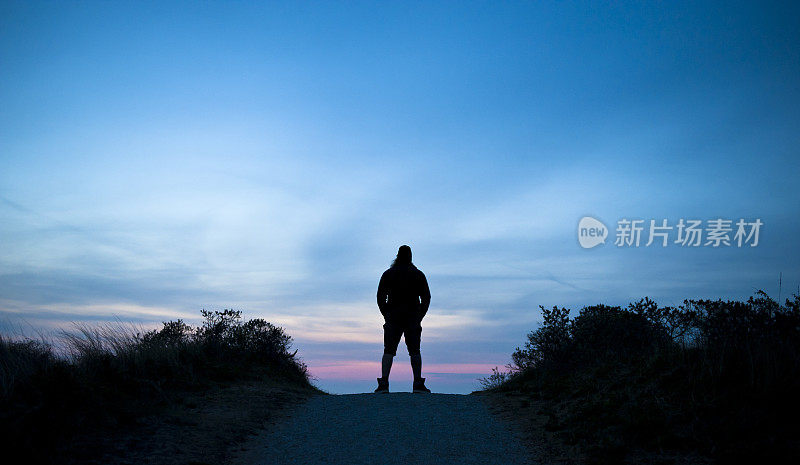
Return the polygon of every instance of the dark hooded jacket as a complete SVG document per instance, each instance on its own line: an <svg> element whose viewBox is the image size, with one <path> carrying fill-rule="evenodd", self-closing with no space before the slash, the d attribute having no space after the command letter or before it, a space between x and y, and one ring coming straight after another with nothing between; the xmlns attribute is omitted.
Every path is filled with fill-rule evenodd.
<svg viewBox="0 0 800 465"><path fill-rule="evenodd" d="M425 274L412 264L395 264L383 273L378 286L377 299L379 308L386 320L401 323L419 323L428 311L431 296Z"/></svg>

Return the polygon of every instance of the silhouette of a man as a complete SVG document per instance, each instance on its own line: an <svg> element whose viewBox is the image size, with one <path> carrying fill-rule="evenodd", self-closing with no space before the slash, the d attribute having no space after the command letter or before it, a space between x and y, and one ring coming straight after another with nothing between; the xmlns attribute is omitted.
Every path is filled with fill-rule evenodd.
<svg viewBox="0 0 800 465"><path fill-rule="evenodd" d="M385 320L384 329L384 353L382 359L382 377L377 379L378 387L374 392L389 393L389 376L392 364L401 336L405 335L405 341L410 358L414 378L413 392L431 393L424 385L425 378L421 377L422 360L420 351L421 333L421 322L428 310L430 302L430 293L425 274L413 265L411 249L406 244L399 248L395 261L390 268L383 273L378 287L377 296L378 306Z"/></svg>

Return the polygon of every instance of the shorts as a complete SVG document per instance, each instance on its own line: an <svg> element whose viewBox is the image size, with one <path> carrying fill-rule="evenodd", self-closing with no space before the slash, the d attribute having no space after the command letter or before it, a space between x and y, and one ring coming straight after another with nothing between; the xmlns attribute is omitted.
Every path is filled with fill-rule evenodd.
<svg viewBox="0 0 800 465"><path fill-rule="evenodd" d="M405 341L409 355L420 355L421 333L422 329L420 323L396 323L387 321L383 326L384 330L384 354L396 355L396 351L400 341L401 336L405 335Z"/></svg>

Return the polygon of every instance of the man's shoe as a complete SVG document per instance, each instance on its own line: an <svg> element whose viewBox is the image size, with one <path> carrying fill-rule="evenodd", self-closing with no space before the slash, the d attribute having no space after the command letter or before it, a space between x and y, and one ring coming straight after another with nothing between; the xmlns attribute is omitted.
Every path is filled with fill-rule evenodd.
<svg viewBox="0 0 800 465"><path fill-rule="evenodd" d="M413 388L413 392L416 393L431 393L431 392L424 384L425 378L418 378L420 379L414 381Z"/></svg>
<svg viewBox="0 0 800 465"><path fill-rule="evenodd" d="M377 378L378 384L378 386L374 393L389 393L389 386L388 379L384 380L383 378Z"/></svg>

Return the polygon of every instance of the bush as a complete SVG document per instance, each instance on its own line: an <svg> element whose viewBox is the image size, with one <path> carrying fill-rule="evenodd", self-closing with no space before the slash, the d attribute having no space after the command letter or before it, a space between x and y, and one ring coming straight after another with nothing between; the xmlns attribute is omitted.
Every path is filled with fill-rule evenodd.
<svg viewBox="0 0 800 465"><path fill-rule="evenodd" d="M261 377L280 378L302 387L310 387L306 365L290 351L292 339L281 329L259 318L242 322L240 311L204 311L202 325L195 329L181 320L164 322L161 329L142 332L121 324L110 324L94 326L76 325L73 331L61 333L62 351L58 355L51 344L29 339L13 340L0 336L0 436L41 459L48 457L57 437L67 437L82 430L128 421L151 410L154 404L168 399L183 390L201 388L209 383Z"/></svg>
<svg viewBox="0 0 800 465"><path fill-rule="evenodd" d="M51 346L42 342L28 339L17 341L10 340L0 335L0 395L3 401L8 399L17 394L21 387L25 387L35 375L48 371L58 361L53 354Z"/></svg>
<svg viewBox="0 0 800 465"><path fill-rule="evenodd" d="M787 377L788 373L795 374L800 373L800 312L798 308L799 297L795 295L792 301L787 299L785 306L781 306L762 291L758 291L755 296L749 298L747 302L702 300L685 302L686 311L691 313L696 331L695 346L698 352L697 362L706 379L716 387L730 387L731 383L751 389L758 389L762 392L797 381L797 376Z"/></svg>
<svg viewBox="0 0 800 465"><path fill-rule="evenodd" d="M481 384L484 389L493 389L498 387L510 379L513 374L512 372L508 372L500 371L498 367L494 367L490 376L478 379L479 383Z"/></svg>
<svg viewBox="0 0 800 465"><path fill-rule="evenodd" d="M669 337L662 326L651 322L640 312L602 305L584 307L570 325L570 336L567 346L571 353L571 358L576 362L592 363L599 359L628 360L639 357L647 357L664 344Z"/></svg>
<svg viewBox="0 0 800 465"><path fill-rule="evenodd" d="M543 322L540 328L530 333L523 349L517 348L512 355L513 370L518 371L528 369L543 363L556 362L564 356L570 338L569 325L569 310L565 308L559 308L555 306L551 309L540 306L543 317Z"/></svg>
<svg viewBox="0 0 800 465"><path fill-rule="evenodd" d="M553 422L569 440L581 442L594 461L622 462L636 450L665 451L682 449L684 453L703 455L724 461L786 457L800 454L796 419L800 413L800 400L795 395L800 386L800 296L796 295L781 305L761 290L746 301L687 300L679 307L660 307L647 297L624 308L601 305L583 307L572 320L569 309L554 307L549 311L542 306L543 321L540 327L529 333L525 348L514 350L510 373L497 373L483 380L485 388L497 390L518 390L549 402L548 411L560 411L561 418Z"/></svg>

